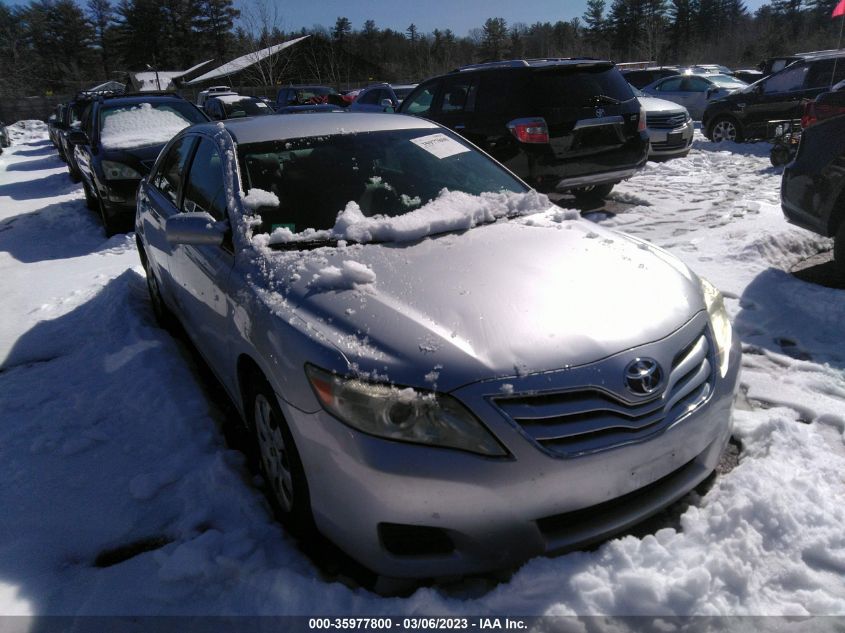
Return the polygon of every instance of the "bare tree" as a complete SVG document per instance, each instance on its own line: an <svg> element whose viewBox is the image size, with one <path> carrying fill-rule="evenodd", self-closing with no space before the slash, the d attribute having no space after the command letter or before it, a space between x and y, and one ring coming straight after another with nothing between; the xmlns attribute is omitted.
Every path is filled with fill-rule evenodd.
<svg viewBox="0 0 845 633"><path fill-rule="evenodd" d="M241 21L253 45L254 50L246 56L253 62L244 72L244 78L255 85L272 86L282 83L291 61L292 57L288 51L283 51L262 57L258 53L269 47L284 43L283 20L277 4L266 0L250 0L241 7Z"/></svg>

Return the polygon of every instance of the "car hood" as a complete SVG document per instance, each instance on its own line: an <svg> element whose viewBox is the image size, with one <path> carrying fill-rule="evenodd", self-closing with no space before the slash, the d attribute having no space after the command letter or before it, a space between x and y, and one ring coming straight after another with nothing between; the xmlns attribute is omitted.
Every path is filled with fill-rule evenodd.
<svg viewBox="0 0 845 633"><path fill-rule="evenodd" d="M665 113L685 112L687 110L678 104L667 100L654 97L647 96L645 97L638 97L641 104L648 114Z"/></svg>
<svg viewBox="0 0 845 633"><path fill-rule="evenodd" d="M704 308L698 278L678 260L660 249L585 221L572 220L548 228L510 220L483 226L458 234L448 234L404 244L369 244L296 253L286 252L269 254L270 263L277 259L274 276L288 279L284 297L275 294L277 315L289 321L294 313L303 319L310 336L329 342L344 355L347 366L326 369L358 372L397 384L451 390L472 382L581 365L667 336Z"/></svg>
<svg viewBox="0 0 845 633"><path fill-rule="evenodd" d="M100 156L101 160L106 160L120 163L128 165L136 169L143 176L150 172L154 163L165 144L161 144L149 145L141 147L122 149L111 149L104 147Z"/></svg>

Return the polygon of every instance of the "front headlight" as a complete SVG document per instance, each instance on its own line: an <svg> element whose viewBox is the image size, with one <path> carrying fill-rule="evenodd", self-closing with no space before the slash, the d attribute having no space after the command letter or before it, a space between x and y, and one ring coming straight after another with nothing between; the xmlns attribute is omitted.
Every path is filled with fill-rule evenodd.
<svg viewBox="0 0 845 633"><path fill-rule="evenodd" d="M508 454L485 427L464 407L455 399L447 395L367 382L357 379L339 377L308 364L306 371L309 381L322 406L341 421L363 432L389 439L464 450L488 456L504 456Z"/></svg>
<svg viewBox="0 0 845 633"><path fill-rule="evenodd" d="M116 162L103 160L102 163L102 168L106 179L109 180L141 179L141 174L133 168L124 164Z"/></svg>
<svg viewBox="0 0 845 633"><path fill-rule="evenodd" d="M700 278L703 295L718 352L720 374L723 378L727 375L732 336L732 327L724 303L723 297L719 290L704 278Z"/></svg>

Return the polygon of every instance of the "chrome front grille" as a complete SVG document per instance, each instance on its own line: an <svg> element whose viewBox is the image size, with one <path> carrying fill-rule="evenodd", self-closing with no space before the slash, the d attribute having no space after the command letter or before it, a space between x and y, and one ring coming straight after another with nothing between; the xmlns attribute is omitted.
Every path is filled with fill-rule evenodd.
<svg viewBox="0 0 845 633"><path fill-rule="evenodd" d="M658 395L633 402L609 391L592 386L580 389L524 394L495 398L494 403L534 441L545 450L557 456L568 457L599 451L646 439L663 431L684 416L703 404L710 396L713 386L713 352L706 333L701 332L688 345L675 355L663 389Z"/></svg>
<svg viewBox="0 0 845 633"><path fill-rule="evenodd" d="M686 114L681 112L682 113L672 113L668 114L660 113L647 113L646 117L647 127L657 129L674 129L680 127L686 122L687 118Z"/></svg>

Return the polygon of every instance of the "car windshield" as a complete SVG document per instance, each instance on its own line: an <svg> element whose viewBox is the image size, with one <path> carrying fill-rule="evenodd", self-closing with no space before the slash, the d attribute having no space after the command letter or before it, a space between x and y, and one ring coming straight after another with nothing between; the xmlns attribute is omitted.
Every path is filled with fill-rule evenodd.
<svg viewBox="0 0 845 633"><path fill-rule="evenodd" d="M742 81L730 76L718 74L707 75L707 79L718 85L745 85L745 82Z"/></svg>
<svg viewBox="0 0 845 633"><path fill-rule="evenodd" d="M125 149L166 143L171 138L182 129L192 124L207 121L203 114L194 106L186 101L175 101L143 102L105 107L100 110L100 138L104 147L115 149Z"/></svg>
<svg viewBox="0 0 845 633"><path fill-rule="evenodd" d="M273 110L264 103L257 99L242 99L234 101L222 100L225 111L228 118L234 118L272 114Z"/></svg>
<svg viewBox="0 0 845 633"><path fill-rule="evenodd" d="M309 230L324 231L334 228L339 213L353 202L364 217L397 217L420 208L437 197L444 189L474 195L490 192L527 192L527 187L510 173L450 132L436 129L416 129L330 135L239 146L239 159L248 200L259 201L250 205L260 215L262 222L253 232L268 233L283 227L295 234Z"/></svg>

